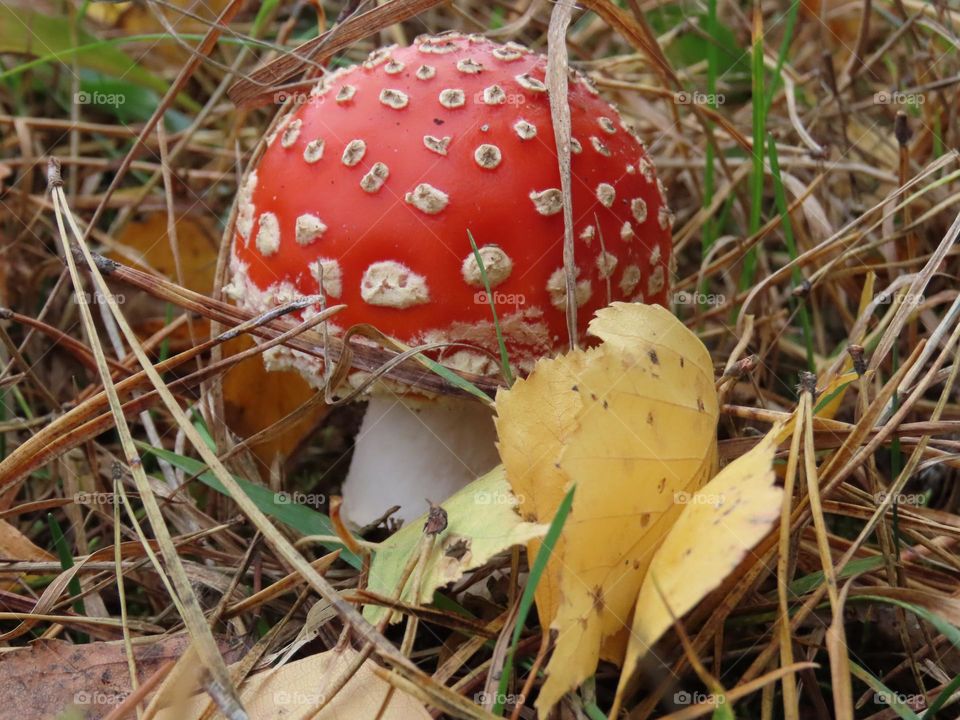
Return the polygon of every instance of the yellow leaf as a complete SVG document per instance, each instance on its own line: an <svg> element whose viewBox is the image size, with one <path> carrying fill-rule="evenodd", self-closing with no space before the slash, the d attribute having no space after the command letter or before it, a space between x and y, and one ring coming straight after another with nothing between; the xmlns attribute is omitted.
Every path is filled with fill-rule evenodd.
<svg viewBox="0 0 960 720"><path fill-rule="evenodd" d="M261 355L237 363L223 375L223 391L227 424L243 439L268 427L295 409L315 392L304 378L296 371L267 372ZM176 261L171 245L165 212L154 212L125 225L108 257L149 272L158 273L176 283L178 276ZM176 219L177 246L184 288L207 295L212 289L217 259L217 241L206 223L192 216L183 215ZM258 461L262 476L267 479L275 457L286 461L329 412L328 406L318 404L303 413L297 421L279 433L250 447ZM167 304L144 295L130 293L124 292L125 308L137 320L135 328L141 337L148 337L167 325ZM176 352L187 349L193 341L187 327L183 326L170 337L170 350ZM241 336L224 345L224 358L252 347L250 336ZM206 320L193 319L193 328L198 340L205 339L210 332Z"/></svg>
<svg viewBox="0 0 960 720"><path fill-rule="evenodd" d="M339 718L375 718L391 686L374 673L375 663L371 660L365 661L356 673L337 694L328 699L327 694L358 654L350 648L343 650L330 650L254 675L245 682L241 689L241 700L251 720L271 720L288 717L293 718L311 717L320 720L335 720ZM428 720L431 716L420 702L404 692L395 690L381 718L388 720ZM172 705L157 713L158 720L193 720L200 717L210 702L209 695L194 695L181 704ZM308 711L319 706L323 701L330 701L318 715L313 715Z"/></svg>
<svg viewBox="0 0 960 720"><path fill-rule="evenodd" d="M553 583L547 592L537 594L538 614L559 633L537 705L542 714L594 672L599 658L622 662L632 610L650 559L683 507L675 502L675 494L694 491L711 476L716 460L716 425L718 410L711 359L704 345L678 320L661 307L618 303L598 313L589 330L605 342L598 348L539 363L530 377L498 396L498 433L508 476L515 493L525 496L521 511L533 508L540 523L549 520L570 482L578 487L560 542L552 554L546 578Z"/></svg>
<svg viewBox="0 0 960 720"><path fill-rule="evenodd" d="M86 10L86 16L92 20L102 25L113 26L118 24L122 16L133 4L132 2L98 2L94 1L89 3Z"/></svg>
<svg viewBox="0 0 960 720"><path fill-rule="evenodd" d="M167 230L166 212L154 212L125 225L106 257L147 272L158 274L174 282L178 279L175 258ZM210 294L217 260L217 242L209 225L200 219L185 215L176 219L177 247L184 287L199 293ZM136 293L117 285L115 299L122 305L127 317L132 319L134 329L141 338L146 338L163 329L167 324L168 304L144 293ZM167 336L170 353L176 353L188 349L193 343L188 326L184 325ZM191 323L195 335L202 339L207 337L209 330L207 320L194 318Z"/></svg>
<svg viewBox="0 0 960 720"><path fill-rule="evenodd" d="M722 582L747 554L768 532L780 516L783 488L777 487L773 461L783 425L775 425L753 449L730 463L705 486L687 498L682 512L653 559L637 599L629 645L621 679L621 688L628 682L638 662L673 623L673 618L682 616Z"/></svg>
<svg viewBox="0 0 960 720"><path fill-rule="evenodd" d="M408 579L400 598L405 601L419 604L431 602L435 590L459 579L466 571L483 565L492 557L503 550L546 535L547 526L523 521L516 512L517 500L507 483L503 467L499 466L471 483L441 504L447 515L447 526L436 538L423 568L419 568L413 573L421 578L417 593ZM371 566L368 589L379 594L396 597L399 582L409 559L418 549L427 515L413 521L378 546ZM364 610L365 619L376 624L388 610L380 606L367 605Z"/></svg>
<svg viewBox="0 0 960 720"><path fill-rule="evenodd" d="M528 378L517 381L509 391L500 390L496 401L499 450L510 484L519 501L518 512L526 521L549 524L566 493L567 479L558 464L564 444L577 425L576 416L582 406L580 393L572 391L585 362L586 353L572 353L550 360L541 360ZM536 588L536 603L544 633L548 631L559 602L559 563L548 564ZM528 558L535 558L541 544L539 538L527 544ZM554 549L554 555L562 556L565 540L561 535Z"/></svg>
<svg viewBox="0 0 960 720"><path fill-rule="evenodd" d="M249 437L282 419L317 392L296 370L267 371L261 355L257 354L241 361L229 369L223 376L222 384L226 421L231 430L243 438ZM267 478L275 457L282 462L289 458L314 431L331 409L326 404L318 403L303 412L297 420L282 430L250 446L250 450L258 460L262 475ZM224 358L236 354L252 346L254 341L247 336L240 336L224 344Z"/></svg>
<svg viewBox="0 0 960 720"><path fill-rule="evenodd" d="M168 233L167 216L165 212L154 212L146 215L141 219L127 223L117 238L115 248L106 255L110 258L149 272L157 272L176 283L177 277L175 258ZM193 291L206 294L212 290L213 276L217 264L218 244L212 229L203 221L184 214L175 220L180 266L183 276L183 285Z"/></svg>

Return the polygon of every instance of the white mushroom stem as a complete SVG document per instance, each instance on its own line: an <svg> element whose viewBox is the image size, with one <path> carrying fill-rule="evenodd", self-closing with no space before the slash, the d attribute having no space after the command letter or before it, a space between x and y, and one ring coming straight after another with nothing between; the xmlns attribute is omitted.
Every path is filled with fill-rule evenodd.
<svg viewBox="0 0 960 720"><path fill-rule="evenodd" d="M392 506L398 505L402 508L393 517L410 522L428 510L427 499L438 504L499 463L495 443L496 437L492 411L478 402L451 398L429 399L410 399L387 393L372 395L357 436L353 458L342 491L344 500L342 512L348 521L359 527L373 522Z"/></svg>

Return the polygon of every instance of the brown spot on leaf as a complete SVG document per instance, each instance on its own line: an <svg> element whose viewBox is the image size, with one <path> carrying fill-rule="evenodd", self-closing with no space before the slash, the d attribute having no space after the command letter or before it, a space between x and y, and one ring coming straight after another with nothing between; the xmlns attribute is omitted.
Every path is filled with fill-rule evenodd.
<svg viewBox="0 0 960 720"><path fill-rule="evenodd" d="M461 537L456 539L455 541L448 545L444 552L444 555L459 561L463 559L466 554L470 551L470 539Z"/></svg>
<svg viewBox="0 0 960 720"><path fill-rule="evenodd" d="M648 356L651 362L655 365L659 365L659 359L655 349L651 347L648 351Z"/></svg>
<svg viewBox="0 0 960 720"><path fill-rule="evenodd" d="M605 603L603 595L603 587L597 584L590 592L593 602L593 608L597 613L601 613L605 607Z"/></svg>

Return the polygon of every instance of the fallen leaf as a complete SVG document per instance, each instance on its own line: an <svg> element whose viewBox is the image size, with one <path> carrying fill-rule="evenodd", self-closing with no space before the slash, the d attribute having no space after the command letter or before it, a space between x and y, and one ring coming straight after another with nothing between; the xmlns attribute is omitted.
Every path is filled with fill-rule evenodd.
<svg viewBox="0 0 960 720"><path fill-rule="evenodd" d="M166 212L153 212L136 221L129 222L119 234L112 249L106 253L107 257L146 272L158 274L174 282L178 282L177 267L168 232ZM212 288L217 259L217 242L211 228L204 222L191 216L180 216L175 223L183 286L195 292L209 294ZM144 339L163 329L168 323L168 304L143 293L131 293L129 289L118 286L114 298L122 307L127 316L136 319L133 326L139 336ZM183 325L168 336L170 352L179 352L191 346L190 330L187 325ZM206 338L209 333L207 320L193 319L192 324L194 334L199 338Z"/></svg>
<svg viewBox="0 0 960 720"><path fill-rule="evenodd" d="M585 353L570 353L551 360L541 360L526 379L516 382L509 392L498 392L496 422L499 439L498 447L510 485L519 500L518 511L527 522L550 523L566 492L567 478L558 465L567 438L577 426L576 415L582 407L581 394L571 390L577 383L585 362ZM548 564L535 590L536 603L544 633L548 631L560 599L559 577L560 563ZM527 544L527 558L536 558L542 541L536 538ZM560 536L552 554L563 556L565 538ZM538 412L529 412L531 407L536 407Z"/></svg>
<svg viewBox="0 0 960 720"><path fill-rule="evenodd" d="M621 662L625 653L632 609L653 553L682 509L676 494L696 491L711 475L716 462L716 425L718 410L711 359L705 347L682 323L660 306L617 303L599 312L590 325L590 333L604 341L599 347L539 363L530 376L497 396L498 432L508 478L516 493L523 496L519 511L541 522L549 521L570 483L577 486L573 507L545 574L548 589L536 595L542 623L559 632L537 705L542 715L566 692L576 687L594 671L600 658Z"/></svg>
<svg viewBox="0 0 960 720"><path fill-rule="evenodd" d="M0 520L0 558L21 561L47 562L54 560L54 556L36 545L13 525L4 520Z"/></svg>
<svg viewBox="0 0 960 720"><path fill-rule="evenodd" d="M483 565L494 555L512 546L523 544L545 535L548 526L524 521L516 512L518 501L511 490L502 465L470 484L442 503L442 508L447 512L447 527L438 534L422 568L415 570L421 577L418 593L408 581L398 599L418 604L431 602L435 590L459 579L467 571ZM397 587L411 554L418 552L427 514L406 526L379 545L371 565L368 589L378 594L397 598ZM363 616L371 623L377 623L389 610L380 606L366 605Z"/></svg>
<svg viewBox="0 0 960 720"><path fill-rule="evenodd" d="M686 498L682 512L668 533L650 565L637 598L629 644L620 683L624 687L637 665L653 645L673 624L673 619L681 617L723 582L753 547L769 532L780 516L783 490L777 486L773 462L783 426L776 424L754 448L730 463L705 486Z"/></svg>
<svg viewBox="0 0 960 720"><path fill-rule="evenodd" d="M241 699L250 720L271 720L288 717L293 718L310 717L319 720L337 720L341 718L382 718L386 720L429 720L431 716L420 702L402 691L395 690L383 714L377 715L391 686L374 673L375 662L366 660L342 689L329 699L326 694L359 653L348 648L344 650L329 650L252 676L241 687ZM183 704L160 711L156 716L160 720L192 720L200 717L209 703L208 695L196 695ZM319 714L311 715L309 711L325 701L329 701Z"/></svg>
<svg viewBox="0 0 960 720"><path fill-rule="evenodd" d="M257 354L239 362L224 374L222 384L226 421L231 430L242 438L249 437L279 421L298 407L316 392L296 370L267 371L261 355ZM259 461L259 466L264 477L268 476L275 459L285 460L291 456L307 437L311 435L330 410L329 406L319 403L306 410L297 420L282 431L250 446L250 450ZM224 344L224 357L228 357L253 346L253 340L247 336L241 336Z"/></svg>
<svg viewBox="0 0 960 720"><path fill-rule="evenodd" d="M59 717L65 709L72 706L83 711L82 717L103 717L132 692L127 652L122 641L94 642L78 645L58 639L36 639L27 647L6 649L0 656L0 715L22 719ZM185 652L190 642L185 633L172 636L143 639L133 646L139 682L143 682L168 660L176 660ZM238 660L239 646L222 640L218 643L228 660Z"/></svg>
<svg viewBox="0 0 960 720"><path fill-rule="evenodd" d="M267 372L261 356L257 355L240 362L223 375L223 392L227 424L242 438L249 437L273 424L298 407L314 391L297 371ZM167 213L155 212L126 225L109 257L145 271L158 273L173 281L179 277L167 230ZM182 216L175 221L183 286L198 293L208 294L212 288L217 259L217 242L211 229L203 222L191 216ZM264 477L268 476L274 459L288 459L330 410L322 403L310 409L295 423L282 432L251 447ZM135 295L124 294L125 308L129 316L139 318L135 328L141 337L148 337L167 324L165 304L140 294ZM185 325L171 335L171 351L187 349L191 341L189 329ZM224 357L242 352L254 344L248 336L240 336L224 345ZM207 321L194 320L194 333L205 338L209 332Z"/></svg>
<svg viewBox="0 0 960 720"><path fill-rule="evenodd" d="M174 27L181 33L205 33L228 4L228 0L206 0L199 2L192 0L170 0L162 5L149 7L141 3L132 3L117 19L117 24L124 34L129 35L160 33L169 33L168 28L157 18L156 13L162 13L170 25ZM172 42L154 43L148 57L142 61L146 64L161 69L183 63L190 57L190 52L179 44Z"/></svg>
<svg viewBox="0 0 960 720"><path fill-rule="evenodd" d="M56 560L55 556L35 544L14 525L4 520L0 520L0 558L21 561L48 562ZM16 590L23 579L11 578L0 583L0 589L9 590Z"/></svg>
<svg viewBox="0 0 960 720"><path fill-rule="evenodd" d="M151 212L140 219L128 222L116 239L115 248L108 253L108 257L148 272L157 272L176 283L178 275L174 255L168 233L167 216L165 212ZM175 220L177 246L183 278L183 286L198 293L208 293L212 290L213 278L217 263L218 243L211 228L203 221L193 216L183 215Z"/></svg>

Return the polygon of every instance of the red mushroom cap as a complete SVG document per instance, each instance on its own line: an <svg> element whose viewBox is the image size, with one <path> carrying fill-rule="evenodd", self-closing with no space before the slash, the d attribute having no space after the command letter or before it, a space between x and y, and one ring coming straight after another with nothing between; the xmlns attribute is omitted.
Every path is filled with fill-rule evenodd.
<svg viewBox="0 0 960 720"><path fill-rule="evenodd" d="M368 322L404 344L458 340L494 351L497 347L488 300L467 235L470 230L481 252L512 362L521 369L566 346L562 197L555 142L545 81L546 58L514 43L496 44L479 36L448 35L418 38L412 46L377 49L364 63L329 74L279 127L257 167L241 190L230 295L258 312L299 295L318 294L322 288L330 302L348 305L336 318L339 327ZM617 299L666 304L672 217L644 146L582 75L571 71L568 88L572 125L572 201L576 247L578 322L581 335L596 310ZM496 372L496 362L483 354L451 349L440 360L454 367L482 373Z"/></svg>

